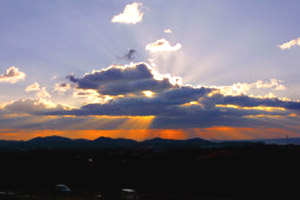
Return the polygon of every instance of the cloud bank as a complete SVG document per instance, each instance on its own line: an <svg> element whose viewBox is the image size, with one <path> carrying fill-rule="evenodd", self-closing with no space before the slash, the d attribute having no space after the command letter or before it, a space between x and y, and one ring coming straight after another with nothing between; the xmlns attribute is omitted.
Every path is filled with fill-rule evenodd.
<svg viewBox="0 0 300 200"><path fill-rule="evenodd" d="M269 89L280 90L284 88L282 81L275 79L268 81L259 81L252 83L240 83L225 87L196 87L189 85L183 85L180 78L161 74L146 63L136 63L136 64L121 66L111 66L105 69L86 74L81 78L77 78L72 75L67 77L74 85L78 95L94 96L92 98L99 98L110 97L104 101L100 101L93 103L88 103L77 109L57 111L58 112L47 112L46 115L55 115L94 116L155 116L151 124L151 128L183 128L194 127L231 126L235 127L248 126L274 126L270 119L275 118L273 117L299 120L300 102L284 100L274 97L273 98L249 96L245 93L252 88L259 89ZM263 118L270 118L265 121L260 120Z"/></svg>
<svg viewBox="0 0 300 200"><path fill-rule="evenodd" d="M113 65L101 70L96 70L79 77L72 75L67 76L68 81L55 84L54 89L62 95L69 95L73 98L82 101L82 106L72 107L65 104L52 102L50 95L48 95L45 87L41 88L37 82L27 87L27 91L34 91L42 94L33 99L27 99L9 102L2 106L0 113L4 116L0 121L0 125L9 129L18 128L43 129L85 129L110 130L114 129L127 130L131 129L172 130L206 130L207 128L230 127L239 130L250 126L253 130L260 129L270 129L274 128L288 130L292 132L299 130L300 115L300 102L280 99L274 96L270 97L258 97L246 94L252 89L261 90L281 90L285 88L281 80L273 79L266 81L259 81L252 83L237 83L230 86L200 86L184 85L181 78L167 74L161 74L146 63L141 62L128 65Z"/></svg>

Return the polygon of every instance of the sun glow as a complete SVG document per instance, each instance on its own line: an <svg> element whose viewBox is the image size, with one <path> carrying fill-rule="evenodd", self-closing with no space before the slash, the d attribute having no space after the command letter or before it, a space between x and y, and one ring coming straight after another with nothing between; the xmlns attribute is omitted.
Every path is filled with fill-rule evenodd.
<svg viewBox="0 0 300 200"><path fill-rule="evenodd" d="M284 111L287 109L280 107L267 107L263 106L249 107L243 107L236 105L228 104L226 105L219 104L215 105L216 107L223 108L232 108L236 109L249 110L260 110L269 112L278 111Z"/></svg>
<svg viewBox="0 0 300 200"><path fill-rule="evenodd" d="M117 129L146 129L150 128L153 120L154 120L155 116L134 116L136 117L131 117L127 118L124 122L117 127Z"/></svg>
<svg viewBox="0 0 300 200"><path fill-rule="evenodd" d="M183 106L190 106L194 105L203 106L203 104L202 104L197 101L193 101L180 105Z"/></svg>
<svg viewBox="0 0 300 200"><path fill-rule="evenodd" d="M44 137L51 136L55 135L63 137L67 137L73 139L83 138L84 139L90 139L92 140L100 137L121 138L132 139L137 141L141 141L149 139L157 138L172 139L180 140L199 137L200 138L210 140L233 140L235 139L240 140L265 138L281 138L286 136L287 134L292 137L299 137L299 132L291 130L274 128L260 128L238 127L231 127L215 126L217 127L203 128L177 129L133 129L95 130L91 129L87 130L76 130L72 129L62 130L47 130L13 129L0 129L1 139L10 140L29 140L36 137Z"/></svg>
<svg viewBox="0 0 300 200"><path fill-rule="evenodd" d="M149 90L141 92L147 97L149 97L149 98L154 96L155 94L155 93Z"/></svg>

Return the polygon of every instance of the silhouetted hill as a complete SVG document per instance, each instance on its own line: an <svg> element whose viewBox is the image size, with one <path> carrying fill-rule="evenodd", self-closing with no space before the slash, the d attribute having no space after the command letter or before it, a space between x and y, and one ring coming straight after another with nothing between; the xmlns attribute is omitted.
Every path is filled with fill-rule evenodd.
<svg viewBox="0 0 300 200"><path fill-rule="evenodd" d="M191 139L185 140L175 140L156 138L139 142L134 140L126 139L114 139L106 137L101 137L94 140L76 139L75 140L63 137L57 136L51 136L47 137L39 137L32 139L28 141L10 141L0 140L0 150L22 150L45 149L79 149L85 150L90 149L111 149L118 148L149 149L158 150L181 149L208 148L218 148L228 146L243 146L261 143L257 141L238 141L218 142L214 142L198 138ZM300 144L300 138L299 141Z"/></svg>
<svg viewBox="0 0 300 200"><path fill-rule="evenodd" d="M139 143L133 140L127 139L120 139L122 138L114 139L106 137L101 137L99 138L94 140L93 143L95 143L99 145L100 146L108 148L124 148L133 147Z"/></svg>
<svg viewBox="0 0 300 200"><path fill-rule="evenodd" d="M280 138L276 139L270 139L260 140L266 144L272 144L287 145L289 144L300 145L300 138Z"/></svg>
<svg viewBox="0 0 300 200"><path fill-rule="evenodd" d="M24 141L12 141L0 140L0 150L11 149L15 149L21 147L21 145L25 143Z"/></svg>
<svg viewBox="0 0 300 200"><path fill-rule="evenodd" d="M234 146L238 145L243 146L243 145L247 145L255 143L263 143L269 145L269 144L272 145L272 144L277 145L300 145L300 138L275 138L273 139L262 139L246 140L242 140L224 141L215 141L219 143L219 144L223 144L226 146L233 144Z"/></svg>
<svg viewBox="0 0 300 200"><path fill-rule="evenodd" d="M107 137L100 137L96 139L95 138L94 142L109 143L123 143L132 144L136 144L137 142L135 140L125 139L120 138L116 139L114 139Z"/></svg>
<svg viewBox="0 0 300 200"><path fill-rule="evenodd" d="M72 141L71 139L63 137L57 136L51 136L47 137L39 137L32 139L27 142L32 143L54 143L61 142L59 143L64 142L68 142Z"/></svg>
<svg viewBox="0 0 300 200"><path fill-rule="evenodd" d="M223 147L230 146L246 146L256 144L265 144L261 141L225 141L223 142L219 142L218 144Z"/></svg>
<svg viewBox="0 0 300 200"><path fill-rule="evenodd" d="M219 146L219 144L198 138L185 140L172 140L168 139L154 138L155 139L147 140L139 143L142 145L150 148L159 149L181 148L195 148L199 147L204 148L211 147L215 147Z"/></svg>
<svg viewBox="0 0 300 200"><path fill-rule="evenodd" d="M41 149L45 148L50 149L58 149L71 148L74 146L75 142L76 141L68 138L56 136L50 136L48 137L38 137L30 140L24 143L24 145L23 145L25 149Z"/></svg>

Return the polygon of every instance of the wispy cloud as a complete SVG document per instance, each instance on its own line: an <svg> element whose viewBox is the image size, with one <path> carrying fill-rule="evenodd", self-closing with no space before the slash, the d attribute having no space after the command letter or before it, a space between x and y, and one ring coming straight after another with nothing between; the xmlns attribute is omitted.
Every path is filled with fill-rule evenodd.
<svg viewBox="0 0 300 200"><path fill-rule="evenodd" d="M152 52L164 52L173 51L177 51L183 46L179 43L175 44L177 45L172 46L166 39L163 38L147 45L145 49Z"/></svg>
<svg viewBox="0 0 300 200"><path fill-rule="evenodd" d="M17 67L13 66L7 69L5 74L0 74L0 82L16 83L17 82L21 80L24 80L26 78L26 74L23 72L19 71L19 69Z"/></svg>
<svg viewBox="0 0 300 200"><path fill-rule="evenodd" d="M36 92L36 97L41 98L51 98L51 95L47 92L46 87L42 87L42 89L39 84L40 83L35 82L34 84L30 85L27 87L26 87L25 91L28 92Z"/></svg>
<svg viewBox="0 0 300 200"><path fill-rule="evenodd" d="M71 84L62 82L61 83L57 83L55 84L54 91L56 91L60 94L62 95L63 94L68 91L72 88Z"/></svg>
<svg viewBox="0 0 300 200"><path fill-rule="evenodd" d="M132 24L136 24L140 22L142 22L143 17L144 13L141 11L142 3L140 3L134 2L134 3L126 5L123 12L119 14L114 16L111 21L113 23L119 23Z"/></svg>
<svg viewBox="0 0 300 200"><path fill-rule="evenodd" d="M134 49L129 49L127 53L126 53L122 56L118 57L120 56L117 56L118 59L124 59L128 61L132 61L136 59L136 57L137 51Z"/></svg>
<svg viewBox="0 0 300 200"><path fill-rule="evenodd" d="M40 87L39 83L35 82L34 84L30 85L27 87L26 87L25 91L28 92L36 91L40 91Z"/></svg>
<svg viewBox="0 0 300 200"><path fill-rule="evenodd" d="M295 46L300 46L300 38L296 38L298 39L294 39L290 41L289 41L278 46L279 48L283 50L290 49Z"/></svg>
<svg viewBox="0 0 300 200"><path fill-rule="evenodd" d="M264 81L260 80L252 83L241 83L239 82L232 85L226 86L217 86L216 88L220 89L220 92L225 95L231 95L235 96L240 95L246 95L250 90L255 89L266 89L281 90L285 90L285 86L282 83L283 81L276 79L270 79L270 81Z"/></svg>
<svg viewBox="0 0 300 200"><path fill-rule="evenodd" d="M40 98L51 98L51 95L47 92L46 87L42 87L36 94L37 97Z"/></svg>

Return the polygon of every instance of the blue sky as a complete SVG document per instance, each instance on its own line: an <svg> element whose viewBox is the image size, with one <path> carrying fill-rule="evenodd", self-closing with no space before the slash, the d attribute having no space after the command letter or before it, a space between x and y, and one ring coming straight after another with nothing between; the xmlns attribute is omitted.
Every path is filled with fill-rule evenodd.
<svg viewBox="0 0 300 200"><path fill-rule="evenodd" d="M253 88L244 94L257 97L271 94L277 98L288 98L292 101L299 101L300 75L299 60L300 46L294 46L290 49L282 50L277 46L300 37L300 27L296 25L300 18L299 9L300 1L263 1L253 0L249 1L219 0L202 1L190 0L181 1L177 0L167 1L151 0L135 1L141 3L140 12L144 14L142 21L135 24L112 23L112 18L124 11L125 6L134 3L134 1L118 0L100 0L96 1L64 0L43 1L35 0L30 1L2 0L0 4L0 74L4 74L9 67L14 66L26 74L26 79L14 83L6 82L0 82L0 101L4 106L8 102L38 98L34 92L26 92L24 88L36 82L42 87L46 87L47 92L52 96L46 100L56 103L62 103L78 108L91 102L84 99L73 98L71 90L63 95L54 90L55 84L66 81L65 76L72 74L77 78L82 78L85 73L90 73L94 70L105 69L114 64L124 65L131 63L146 62L161 74L168 74L181 77L184 84L190 84L194 87L198 86L211 87L231 86L237 83L245 83L249 84L261 81L268 83L271 79L275 79L283 85L284 89L277 90L272 86L261 89ZM146 45L154 42L164 37L172 46L178 43L182 46L179 50L159 53L145 50ZM134 60L118 59L127 53L131 48L137 52ZM167 29L171 29L172 33L163 33Z"/></svg>

